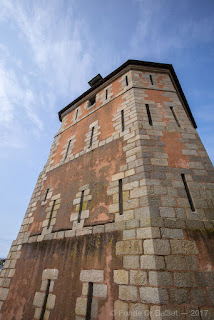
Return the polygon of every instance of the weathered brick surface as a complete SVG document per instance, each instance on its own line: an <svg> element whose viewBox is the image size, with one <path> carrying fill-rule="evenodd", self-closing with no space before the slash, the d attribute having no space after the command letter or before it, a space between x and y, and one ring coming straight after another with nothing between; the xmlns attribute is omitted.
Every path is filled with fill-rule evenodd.
<svg viewBox="0 0 214 320"><path fill-rule="evenodd" d="M168 303L168 294L166 289L159 288L145 287L141 287L140 289L140 293L141 301L144 303L160 304L164 304Z"/></svg>
<svg viewBox="0 0 214 320"><path fill-rule="evenodd" d="M143 253L142 240L130 240L126 241L123 241L117 242L116 247L116 253L117 255L134 254L141 254Z"/></svg>
<svg viewBox="0 0 214 320"><path fill-rule="evenodd" d="M144 271L135 270L131 270L130 273L130 283L134 285L146 285L147 283L147 273Z"/></svg>
<svg viewBox="0 0 214 320"><path fill-rule="evenodd" d="M139 267L140 262L139 264L140 257L136 255L137 256L130 255L126 255L128 256L123 256L123 267L126 269L133 269L131 268L138 269Z"/></svg>
<svg viewBox="0 0 214 320"><path fill-rule="evenodd" d="M137 289L135 286L130 286L120 285L119 288L119 298L122 300L132 301L136 301L138 300Z"/></svg>
<svg viewBox="0 0 214 320"><path fill-rule="evenodd" d="M166 255L170 254L170 250L169 241L167 240L159 239L155 239L153 240L145 240L144 243L144 250L145 254L151 254L162 255Z"/></svg>
<svg viewBox="0 0 214 320"><path fill-rule="evenodd" d="M170 272L162 271L150 271L149 274L149 284L153 286L157 286L169 287L173 285L173 283L172 276Z"/></svg>
<svg viewBox="0 0 214 320"><path fill-rule="evenodd" d="M114 282L118 284L128 284L128 280L129 276L128 277L128 272L124 270L114 270Z"/></svg>
<svg viewBox="0 0 214 320"><path fill-rule="evenodd" d="M165 265L164 258L162 256L146 255L142 255L141 258L141 268L144 269L153 269L158 270L165 269Z"/></svg>
<svg viewBox="0 0 214 320"><path fill-rule="evenodd" d="M80 274L80 280L84 282L103 282L104 280L104 272L101 270L82 270Z"/></svg>
<svg viewBox="0 0 214 320"><path fill-rule="evenodd" d="M190 118L169 70L135 67L123 71L90 93L62 115L62 125L53 142L48 160L39 177L17 238L12 245L0 277L0 318L11 320L18 314L24 319L39 319L48 281L51 279L45 317L82 320L86 317L89 282L93 282L92 318L112 320L114 310L114 319L164 319L165 316L156 316L155 311L176 310L180 312L178 319L183 319L182 313L187 313L187 318L191 318L191 309L200 307L201 311L208 310L207 314L201 312L201 320L213 319L214 293L213 261L214 177L213 167L199 138ZM181 174L184 174L195 209L191 209ZM122 178L122 187L123 213L119 212L119 182ZM149 107L153 123L149 125L146 103ZM179 127L170 108L172 106L179 123ZM121 111L124 115L124 130L122 130ZM96 94L96 101L92 106L90 100ZM81 205L82 190L84 197ZM93 127L93 138L90 144ZM152 311L149 315L144 311Z"/></svg>

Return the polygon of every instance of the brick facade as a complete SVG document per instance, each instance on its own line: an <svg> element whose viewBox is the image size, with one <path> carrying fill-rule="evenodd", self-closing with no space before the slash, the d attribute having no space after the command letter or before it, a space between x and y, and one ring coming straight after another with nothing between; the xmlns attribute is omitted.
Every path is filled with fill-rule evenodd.
<svg viewBox="0 0 214 320"><path fill-rule="evenodd" d="M13 243L0 275L0 320L23 319L73 319L78 320L89 319L109 320L132 319L214 319L214 266L213 262L214 172L211 162L197 133L194 121L176 77L169 65L138 63L131 61L102 81L61 113L62 125L54 139L48 160L39 177L17 238ZM95 104L88 103L96 94Z"/></svg>

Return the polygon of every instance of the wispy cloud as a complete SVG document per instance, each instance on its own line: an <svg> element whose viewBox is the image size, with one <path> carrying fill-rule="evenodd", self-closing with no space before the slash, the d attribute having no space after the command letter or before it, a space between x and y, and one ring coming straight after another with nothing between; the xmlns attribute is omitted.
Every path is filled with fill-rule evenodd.
<svg viewBox="0 0 214 320"><path fill-rule="evenodd" d="M15 72L10 68L4 60L0 60L0 115L1 113L0 122L0 147L8 147L8 146L17 148L24 147L25 141L24 137L25 133L25 121L21 124L20 120L26 117L26 121L30 121L32 128L36 132L43 130L43 123L39 118L36 112L36 100L34 94L31 89L28 85L24 83L23 77L21 75L17 76Z"/></svg>
<svg viewBox="0 0 214 320"><path fill-rule="evenodd" d="M210 20L204 15L198 17L194 15L194 10L190 1L183 1L175 2L167 0L156 1L142 0L136 0L132 1L139 7L139 18L137 22L135 31L130 41L130 51L138 53L140 52L143 57L147 59L165 59L177 50L188 48L193 48L200 43L207 43L213 40L214 32L214 25L210 23ZM212 15L214 20L214 13L209 13ZM191 10L191 16L188 14Z"/></svg>
<svg viewBox="0 0 214 320"><path fill-rule="evenodd" d="M39 1L29 3L29 1L13 2L15 1L6 1L7 12L16 22L20 32L21 36L25 38L33 55L33 60L39 68L40 75L44 74L48 87L52 89L58 88L58 94L68 94L69 90L78 91L82 88L82 85L85 80L85 75L91 65L92 53L91 44L92 40L88 32L87 26L83 20L75 17L72 8L72 1L65 5L65 1L53 1L49 2Z"/></svg>
<svg viewBox="0 0 214 320"><path fill-rule="evenodd" d="M4 45L0 43L0 48L2 60L0 62L0 110L4 117L0 120L1 128L0 134L4 139L1 145L15 146L19 147L24 145L24 139L18 135L24 135L24 128L31 123L32 127L30 134L33 133L37 135L42 131L44 126L41 119L41 114L47 113L56 108L56 100L63 96L62 101L68 101L80 93L87 82L86 78L91 66L92 54L90 37L88 33L86 23L80 18L75 18L72 8L72 1L67 4L63 1L53 1L49 2L41 1L32 2L26 1L22 1L16 2L8 0L3 0L0 18L3 22L8 21L13 27L20 43L26 54L16 58ZM23 113L26 120L26 126L23 118ZM24 60L23 56L27 56L27 61ZM11 60L14 63L10 69ZM16 139L10 138L14 135Z"/></svg>

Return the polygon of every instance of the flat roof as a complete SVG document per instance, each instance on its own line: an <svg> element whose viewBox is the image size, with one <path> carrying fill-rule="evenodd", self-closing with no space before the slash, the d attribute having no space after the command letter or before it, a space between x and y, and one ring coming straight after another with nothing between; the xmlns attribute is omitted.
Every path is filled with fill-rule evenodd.
<svg viewBox="0 0 214 320"><path fill-rule="evenodd" d="M153 62L144 61L136 60L127 60L127 61L111 73L101 80L91 88L86 91L81 95L61 110L58 112L59 120L62 121L62 114L75 104L86 96L100 86L113 77L118 73L130 65L149 67L163 69L168 69L171 73L181 97L183 101L190 119L194 128L198 128L197 127L196 123L189 106L179 81L172 65L172 64L159 63Z"/></svg>

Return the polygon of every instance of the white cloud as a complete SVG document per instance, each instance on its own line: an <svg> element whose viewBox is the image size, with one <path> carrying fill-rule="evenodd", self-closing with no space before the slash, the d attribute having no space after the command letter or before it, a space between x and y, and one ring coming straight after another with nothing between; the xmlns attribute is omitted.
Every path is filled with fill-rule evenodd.
<svg viewBox="0 0 214 320"><path fill-rule="evenodd" d="M30 122L33 128L37 132L43 130L43 125L41 121L37 115L35 111L35 98L33 93L30 88L22 83L22 79L15 74L14 71L10 70L3 61L0 61L0 115L1 113L0 122L0 147L14 147L19 148L24 146L24 138L25 130L24 128L25 122L21 123L20 119L27 117L27 121L31 121Z"/></svg>
<svg viewBox="0 0 214 320"><path fill-rule="evenodd" d="M23 146L25 140L23 136L26 132L26 126L30 127L29 135L33 134L37 136L43 129L43 124L39 117L52 116L54 115L52 111L56 106L57 99L64 101L75 97L80 93L87 82L87 75L91 68L92 54L90 37L87 30L87 26L84 21L75 17L72 10L72 1L66 6L64 2L57 0L49 2L43 1L22 1L16 2L8 0L3 0L1 5L2 7L0 23L7 23L12 26L16 33L17 41L22 48L22 52L19 58L15 57L15 51L11 52L4 45L0 43L0 48L2 60L0 62L0 111L3 116L0 120L1 127L0 134L3 138L0 144L6 146L19 147ZM64 107L64 105L56 107Z"/></svg>
<svg viewBox="0 0 214 320"><path fill-rule="evenodd" d="M183 1L175 2L167 0L149 1L151 0L138 0L133 2L138 6L139 12L139 18L137 22L135 31L130 41L130 50L132 53L139 54L148 60L164 58L164 60L171 54L176 52L177 50L187 48L194 48L196 45L212 41L214 34L214 26L206 16L202 16L197 18L192 11L191 17L188 13L192 9L191 6L194 3L190 1Z"/></svg>
<svg viewBox="0 0 214 320"><path fill-rule="evenodd" d="M72 91L76 92L81 90L82 86L86 81L86 75L91 65L91 44L90 37L87 31L87 26L83 20L75 18L72 9L72 2L65 8L65 3L61 1L53 1L49 2L39 1L29 3L25 1L18 2L10 1L6 2L7 11L16 23L22 36L27 40L33 55L34 61L40 69L40 75L43 74L50 90L58 89L58 94L67 95Z"/></svg>

